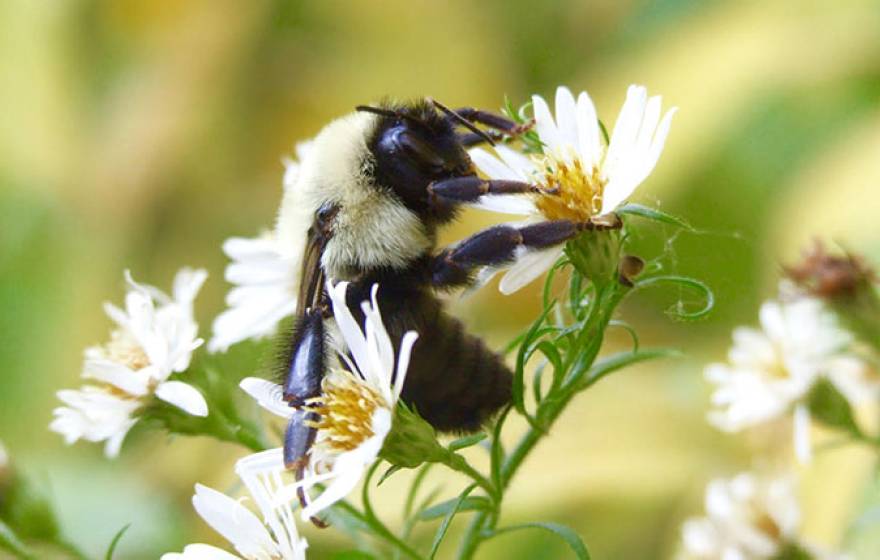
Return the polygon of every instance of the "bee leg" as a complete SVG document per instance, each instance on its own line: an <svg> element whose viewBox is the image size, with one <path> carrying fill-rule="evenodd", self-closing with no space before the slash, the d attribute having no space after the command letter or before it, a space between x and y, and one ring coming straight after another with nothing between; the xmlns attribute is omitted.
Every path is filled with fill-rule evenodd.
<svg viewBox="0 0 880 560"><path fill-rule="evenodd" d="M294 332L293 349L283 386L283 399L293 406L302 406L306 400L319 395L324 372L325 336L322 310L318 308L308 309L296 326Z"/></svg>
<svg viewBox="0 0 880 560"><path fill-rule="evenodd" d="M283 454L285 467L289 470L294 471L296 480L302 481L308 461L308 453L315 439L317 431L311 424L319 419L316 413L298 408L289 421L285 432ZM298 486L297 491L297 496L302 507L306 507L308 503L308 498L303 486ZM328 526L326 522L313 516L310 521L319 528L324 528Z"/></svg>
<svg viewBox="0 0 880 560"><path fill-rule="evenodd" d="M534 124L533 120L523 124L518 123L506 117L490 112L470 107L463 107L455 110L456 114L473 123L478 123L500 132L508 136L517 136L531 129Z"/></svg>
<svg viewBox="0 0 880 560"><path fill-rule="evenodd" d="M439 198L445 202L460 203L474 202L484 195L519 194L539 192L539 186L524 182L507 180L486 180L474 175L470 175L441 180L430 183L427 188L430 200L436 202Z"/></svg>
<svg viewBox="0 0 880 560"><path fill-rule="evenodd" d="M474 270L486 266L500 266L512 263L524 251L545 249L565 242L574 237L589 226L566 220L553 220L518 228L507 225L495 226L478 233L443 251L433 258L431 269L432 283L439 287L463 286L471 283Z"/></svg>

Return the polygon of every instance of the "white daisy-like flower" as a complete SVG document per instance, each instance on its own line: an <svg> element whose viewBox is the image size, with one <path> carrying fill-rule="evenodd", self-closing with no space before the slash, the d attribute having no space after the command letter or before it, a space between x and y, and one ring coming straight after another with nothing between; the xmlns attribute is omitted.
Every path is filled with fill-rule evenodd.
<svg viewBox="0 0 880 560"><path fill-rule="evenodd" d="M203 485L197 484L192 502L197 512L211 527L231 543L240 556L235 555L216 547L204 544L192 544L185 547L182 553L167 553L162 556L163 560L305 560L308 542L298 534L292 508L288 505L274 503L274 497L282 482L283 466L264 452L247 457L238 464L249 463L246 469L237 469L251 496L262 516L262 520L244 506L242 502Z"/></svg>
<svg viewBox="0 0 880 560"><path fill-rule="evenodd" d="M363 331L346 305L347 283L343 282L333 286L328 282L328 290L333 303L334 317L346 350L340 349L339 357L347 369L330 369L322 384L322 395L309 401L306 407L320 418L312 424L317 431L316 439L309 453L309 467L304 479L291 486L279 496L279 500L292 500L300 487L308 490L319 484L327 485L324 491L303 509L302 518L308 519L345 497L354 489L368 467L374 463L391 428L395 409L404 383L412 349L418 335L414 332L407 332L401 341L399 353L395 360L394 347L382 320L377 300L378 286L373 287L371 301L361 304L366 319ZM281 388L275 384L258 378L246 378L240 385L266 409L288 419L294 412L282 399ZM281 461L280 450L276 450L278 461Z"/></svg>
<svg viewBox="0 0 880 560"><path fill-rule="evenodd" d="M541 191L531 200L516 196L484 197L475 205L495 211L530 216L532 222L536 219L564 219L585 223L612 212L626 200L653 170L662 152L676 108L669 109L661 119L661 96L648 97L646 88L632 84L629 88L607 147L604 142L594 104L586 92L581 92L576 99L568 88L560 87L556 91L555 120L543 98L536 95L532 98L536 131L544 147L544 154L527 156L502 145L494 147L499 159L479 147L469 151L471 158L482 173L492 179L523 181L538 185ZM501 280L500 290L508 295L531 282L552 266L562 253L562 247L524 253Z"/></svg>
<svg viewBox="0 0 880 560"><path fill-rule="evenodd" d="M104 309L116 325L108 343L86 349L82 377L96 382L80 389L59 391L58 396L67 406L56 408L50 429L63 435L67 443L71 444L80 439L96 442L105 441L105 455L115 457L127 432L137 422L136 413L152 395L195 416L208 415L207 403L199 391L187 383L168 379L172 374L182 372L188 368L193 351L204 342L198 336L198 326L193 317L193 302L208 274L203 270L182 269L175 278L171 297L154 287L136 283L126 271L126 277L129 287L124 310L107 303Z"/></svg>
<svg viewBox="0 0 880 560"><path fill-rule="evenodd" d="M718 479L711 481L707 487L705 499L705 517L687 520L682 529L684 558L696 560L756 560L773 558L787 546L797 543L800 520L800 510L794 491L793 481L789 478L761 479L750 473L742 473L731 479Z"/></svg>
<svg viewBox="0 0 880 560"><path fill-rule="evenodd" d="M733 345L729 352L727 364L710 364L705 371L705 377L716 386L711 402L717 408L709 413L709 422L726 431L734 432L780 418L794 411L795 447L799 458L805 462L810 456L809 430L810 420L805 398L816 382L824 376L854 405L877 396L880 386L868 376L868 367L862 360L847 352L853 342L851 334L841 328L833 314L826 310L821 301L806 296L789 301L768 301L763 304L759 314L761 330L739 327L733 333Z"/></svg>
<svg viewBox="0 0 880 560"><path fill-rule="evenodd" d="M213 335L207 346L210 352L223 352L236 343L250 339L256 340L271 335L282 320L293 314L296 308L298 281L298 256L294 248L283 247L275 232L266 232L254 238L233 237L226 240L223 245L223 251L232 261L226 268L225 279L233 285L226 298L228 309L217 317L212 325ZM285 171L283 185L285 190L291 189L296 182L302 162L311 151L311 140L296 144L296 159L284 158Z"/></svg>

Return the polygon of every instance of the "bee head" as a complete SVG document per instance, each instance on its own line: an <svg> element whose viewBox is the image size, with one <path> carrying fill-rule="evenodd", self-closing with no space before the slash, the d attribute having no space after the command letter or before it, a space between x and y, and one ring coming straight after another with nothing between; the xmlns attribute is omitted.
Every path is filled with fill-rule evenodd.
<svg viewBox="0 0 880 560"><path fill-rule="evenodd" d="M452 208L439 216L428 204L428 186L431 182L454 177L476 174L473 165L454 128L455 123L447 115L437 109L442 106L429 99L411 104L386 107L359 107L358 110L379 114L379 119L374 135L369 144L375 164L374 175L377 184L393 191L409 209L426 218L437 218L441 222L451 218Z"/></svg>

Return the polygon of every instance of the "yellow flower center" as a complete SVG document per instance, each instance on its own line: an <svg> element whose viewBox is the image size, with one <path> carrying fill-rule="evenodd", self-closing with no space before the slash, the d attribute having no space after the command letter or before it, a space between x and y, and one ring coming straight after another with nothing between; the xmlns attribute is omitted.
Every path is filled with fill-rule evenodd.
<svg viewBox="0 0 880 560"><path fill-rule="evenodd" d="M124 330L116 330L111 333L111 340L104 345L103 349L107 358L112 361L123 365L132 370L139 370L151 364L150 360L143 349L129 332Z"/></svg>
<svg viewBox="0 0 880 560"><path fill-rule="evenodd" d="M581 223L587 222L601 211L602 198L606 182L602 179L598 168L594 166L591 170L586 170L580 158L573 155L568 163L564 157L551 154L546 154L538 158L536 163L540 169L545 170L540 182L545 191L537 196L536 206L550 220L565 219Z"/></svg>
<svg viewBox="0 0 880 560"><path fill-rule="evenodd" d="M372 422L373 414L377 407L382 406L383 400L379 393L366 384L353 378L351 374L344 372L334 372L324 380L322 396L308 400L306 409L318 414L319 420L308 423L319 431L319 444L326 446L328 451L339 453L354 450L373 435Z"/></svg>

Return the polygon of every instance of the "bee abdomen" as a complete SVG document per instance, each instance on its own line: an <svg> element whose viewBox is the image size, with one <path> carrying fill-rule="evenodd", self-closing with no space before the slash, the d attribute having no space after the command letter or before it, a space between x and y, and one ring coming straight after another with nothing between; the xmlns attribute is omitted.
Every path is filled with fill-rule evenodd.
<svg viewBox="0 0 880 560"><path fill-rule="evenodd" d="M466 332L464 326L457 320L445 314L438 306L435 310L433 319L422 324L422 334L414 349L409 372L403 391L403 398L417 409L419 413L438 430L446 432L468 432L477 430L493 415L511 399L512 374L499 355L488 349L482 340Z"/></svg>

